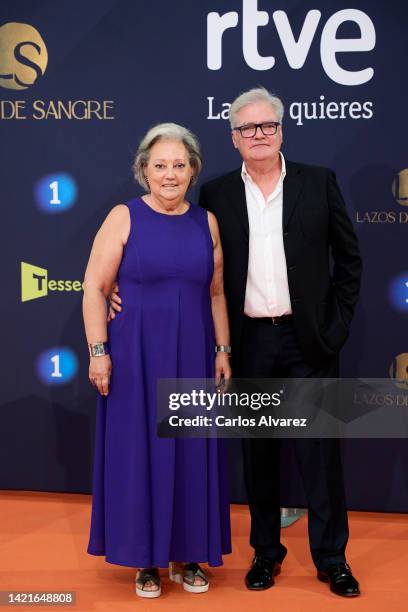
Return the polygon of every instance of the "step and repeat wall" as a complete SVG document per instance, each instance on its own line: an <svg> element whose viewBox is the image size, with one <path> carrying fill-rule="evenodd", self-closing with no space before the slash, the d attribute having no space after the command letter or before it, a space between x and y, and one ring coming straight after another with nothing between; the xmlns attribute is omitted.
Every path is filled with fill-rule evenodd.
<svg viewBox="0 0 408 612"><path fill-rule="evenodd" d="M408 385L408 264L407 257L408 193L407 68L406 2L400 1L205 0L150 3L144 0L51 1L2 0L0 7L0 188L3 261L1 311L2 333L0 467L0 488L90 493L96 395L87 380L88 357L81 316L82 281L93 238L110 207L142 193L132 180L131 165L139 141L149 127L161 121L175 121L193 130L200 139L205 158L201 182L238 167L240 160L231 143L228 119L229 103L242 91L261 84L281 97L285 104L283 153L291 160L334 168L361 243L364 262L362 294L348 343L342 351L342 374L351 377L393 377ZM392 511L408 511L408 445L404 439L344 440L344 463L349 508ZM283 504L302 504L304 495L288 448L283 465ZM245 501L238 440L231 443L231 500ZM371 407L389 401L398 403L399 386L390 400L378 394L365 400ZM197 200L199 184L190 197Z"/></svg>

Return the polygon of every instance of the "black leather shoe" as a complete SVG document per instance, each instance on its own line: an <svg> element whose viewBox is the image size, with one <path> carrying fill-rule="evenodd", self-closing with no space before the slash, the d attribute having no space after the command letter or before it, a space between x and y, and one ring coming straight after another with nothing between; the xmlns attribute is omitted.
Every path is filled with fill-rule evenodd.
<svg viewBox="0 0 408 612"><path fill-rule="evenodd" d="M280 573L281 569L281 564L273 561L261 555L256 555L253 560L251 568L246 575L245 582L248 589L253 590L266 590L274 585L274 577Z"/></svg>
<svg viewBox="0 0 408 612"><path fill-rule="evenodd" d="M359 584L357 580L353 576L350 567L345 563L340 563L330 566L326 571L318 571L317 577L320 581L329 583L331 592L344 597L355 597L360 595Z"/></svg>

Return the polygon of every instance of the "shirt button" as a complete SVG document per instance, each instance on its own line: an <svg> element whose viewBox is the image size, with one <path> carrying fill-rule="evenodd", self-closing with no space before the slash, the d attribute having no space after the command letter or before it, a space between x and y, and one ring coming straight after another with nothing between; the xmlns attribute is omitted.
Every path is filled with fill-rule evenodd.
<svg viewBox="0 0 408 612"><path fill-rule="evenodd" d="M290 266L289 269L289 271L294 271L296 269L295 266Z"/></svg>

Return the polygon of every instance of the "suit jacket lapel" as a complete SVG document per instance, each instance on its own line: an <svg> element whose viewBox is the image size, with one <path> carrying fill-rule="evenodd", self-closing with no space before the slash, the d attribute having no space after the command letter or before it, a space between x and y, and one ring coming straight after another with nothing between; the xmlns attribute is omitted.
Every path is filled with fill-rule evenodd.
<svg viewBox="0 0 408 612"><path fill-rule="evenodd" d="M283 216L282 223L283 229L285 229L298 202L304 178L300 167L295 163L285 160L286 166L286 174L283 185Z"/></svg>
<svg viewBox="0 0 408 612"><path fill-rule="evenodd" d="M240 221L242 227L247 239L249 236L249 225L245 191L245 187L241 175L241 169L239 169L231 176L230 180L226 186L226 193L229 201L229 205Z"/></svg>

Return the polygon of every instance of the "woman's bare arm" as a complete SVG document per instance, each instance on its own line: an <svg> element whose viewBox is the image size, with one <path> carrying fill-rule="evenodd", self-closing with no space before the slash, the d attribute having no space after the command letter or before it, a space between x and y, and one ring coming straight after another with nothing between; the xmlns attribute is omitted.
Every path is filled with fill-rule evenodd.
<svg viewBox="0 0 408 612"><path fill-rule="evenodd" d="M107 309L106 298L109 294L113 282L116 277L130 230L130 219L128 207L124 205L117 205L107 216L95 238L85 274L84 284L83 313L86 336L88 343L103 342L107 341ZM90 367L90 378L96 385L101 393L107 394L111 367L110 358L106 357L92 357Z"/></svg>
<svg viewBox="0 0 408 612"><path fill-rule="evenodd" d="M213 242L214 264L214 271L211 286L211 301L216 343L218 345L229 345L230 341L229 327L226 300L224 292L223 273L223 255L217 220L213 213L208 212L208 221ZM223 373L225 379L231 378L231 371L228 353L218 352L216 355L216 378L218 381Z"/></svg>

